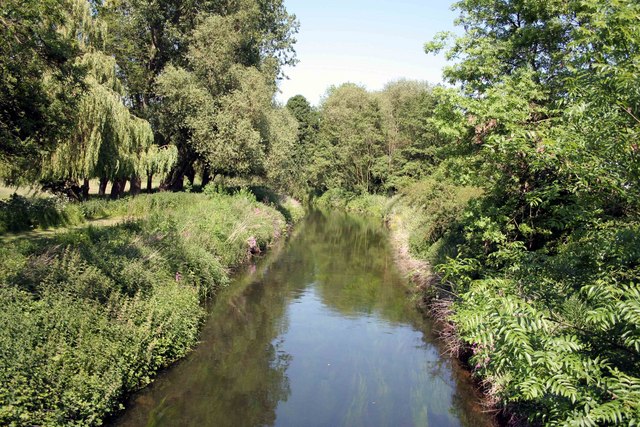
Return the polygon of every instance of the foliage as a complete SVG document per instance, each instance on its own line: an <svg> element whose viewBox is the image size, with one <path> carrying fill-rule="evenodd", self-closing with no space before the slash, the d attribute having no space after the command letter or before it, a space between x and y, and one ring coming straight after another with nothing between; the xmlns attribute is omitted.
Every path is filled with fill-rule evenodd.
<svg viewBox="0 0 640 427"><path fill-rule="evenodd" d="M285 231L285 219L274 209L257 202L252 195L242 192L236 195L156 194L114 203L132 212L146 212L146 217L112 226L80 228L45 240L17 240L1 247L0 298L2 302L0 337L0 358L4 369L0 373L0 423L4 425L99 425L105 417L118 411L124 395L149 383L156 372L186 354L197 339L199 326L204 314L201 302L228 282L229 269L249 257L249 241L254 240L263 250Z"/></svg>
<svg viewBox="0 0 640 427"><path fill-rule="evenodd" d="M64 201L63 199L54 197L48 198L37 197L28 198L14 194L8 200L0 201L0 233L11 232L17 232L29 230L36 228L47 228L57 226L66 226L80 224L84 219L83 214L78 206Z"/></svg>
<svg viewBox="0 0 640 427"><path fill-rule="evenodd" d="M363 88L353 84L346 84L330 88L321 106L320 123L317 146L314 151L314 164L310 174L315 187L321 190L333 188L341 188L347 191L359 193L373 191L379 187L383 176L379 162L382 157L384 137L382 117L378 101Z"/></svg>
<svg viewBox="0 0 640 427"><path fill-rule="evenodd" d="M0 14L0 101L0 173L14 182L28 181L31 176L26 176L25 171L31 172L39 160L40 151L49 152L55 148L59 139L73 122L75 97L78 92L82 73L73 65L79 52L78 40L70 34L57 31L62 27L69 27L70 16L68 12L76 2L75 0L56 1L52 0L32 1L9 0L3 2Z"/></svg>
<svg viewBox="0 0 640 427"><path fill-rule="evenodd" d="M178 157L178 152L176 147L172 145L163 146L151 145L148 150L144 152L140 161L143 172L148 176L158 176L162 178L166 177L177 163Z"/></svg>
<svg viewBox="0 0 640 427"><path fill-rule="evenodd" d="M312 192L308 170L312 167L313 154L317 138L319 123L319 114L302 95L297 95L287 100L286 109L297 123L297 138L287 146L281 145L272 149L271 164L268 168L268 175L273 176L272 181L279 181L280 188L285 189L292 195L302 200L306 199ZM288 130L294 127L288 125Z"/></svg>
<svg viewBox="0 0 640 427"><path fill-rule="evenodd" d="M342 210L382 219L387 213L388 205L388 201L386 197L378 195L350 193L338 188L326 191L322 196L314 200L314 205L321 209L328 210Z"/></svg>
<svg viewBox="0 0 640 427"><path fill-rule="evenodd" d="M211 15L200 21L190 36L190 46L187 53L187 67L167 66L157 80L157 92L164 100L158 111L160 129L166 139L178 147L180 158L189 162L199 158L212 173L221 173L227 175L266 175L267 157L271 150L286 153L293 142L295 125L289 115L273 106L272 101L275 90L274 80L277 67L272 58L253 51L255 41L259 39L256 10L250 3L230 15ZM275 154L270 160L274 167L283 163ZM275 183L280 184L279 177L274 177Z"/></svg>
<svg viewBox="0 0 640 427"><path fill-rule="evenodd" d="M385 189L396 191L405 186L430 174L432 170L441 160L442 147L446 141L438 132L433 122L436 107L440 102L437 91L426 83L404 80L399 80L386 85L383 90L375 94L378 97L383 115L385 133L387 166L385 182Z"/></svg>
<svg viewBox="0 0 640 427"><path fill-rule="evenodd" d="M307 184L314 193L318 194L330 189L341 188L349 192L362 193L382 193L393 194L401 189L434 173L441 162L468 153L467 149L451 143L453 139L451 132L443 129L443 122L453 126L451 122L458 118L451 101L452 91L439 87L432 87L423 82L400 80L388 84L380 92L369 92L351 83L329 89L318 112L310 110L298 96L289 100L290 108L300 123L299 139L308 159ZM316 122L319 118L319 129L315 130Z"/></svg>
<svg viewBox="0 0 640 427"><path fill-rule="evenodd" d="M297 30L295 17L288 14L281 0L201 1L180 5L173 1L137 0L114 1L68 0L60 2L17 2L12 0L3 5L0 26L2 33L0 76L2 116L0 120L0 178L17 183L33 183L41 180L52 181L85 182L83 197L88 194L87 181L96 176L104 186L110 179L121 190L128 179L139 190L142 173L150 180L159 174L169 182L164 186L182 190L183 177L188 176L192 184L196 169L207 179L216 173L266 176L266 159L272 145L285 149L291 146L292 120L272 105L277 79L282 77L281 67L295 64L294 35ZM164 151L157 148L174 145L178 151ZM114 198L122 191L114 189Z"/></svg>
<svg viewBox="0 0 640 427"><path fill-rule="evenodd" d="M132 115L122 101L121 83L116 75L117 65L112 57L99 52L90 52L80 58L79 65L86 68L88 72L85 82L87 90L78 102L78 109L76 122L67 140L58 147L48 160L47 177L76 180L95 177L113 180L141 174L144 170L142 158L153 142L153 133L149 123Z"/></svg>
<svg viewBox="0 0 640 427"><path fill-rule="evenodd" d="M639 195L637 185L638 162L635 146L638 129L638 93L631 83L637 69L640 40L640 10L635 2L521 2L464 1L456 3L465 34L454 39L448 55L458 60L444 72L451 82L460 84L462 92L436 111L439 126L468 157L473 173L451 179L470 180L484 189L484 196L473 201L449 228L458 243L451 259L439 266L444 282L454 293L452 318L461 339L468 345L474 370L491 384L491 393L502 402L502 407L520 414L533 423L549 425L634 425L640 421L639 370L634 308L637 303ZM439 113L449 111L459 115L457 121L441 121ZM442 48L443 37L427 45L427 51Z"/></svg>

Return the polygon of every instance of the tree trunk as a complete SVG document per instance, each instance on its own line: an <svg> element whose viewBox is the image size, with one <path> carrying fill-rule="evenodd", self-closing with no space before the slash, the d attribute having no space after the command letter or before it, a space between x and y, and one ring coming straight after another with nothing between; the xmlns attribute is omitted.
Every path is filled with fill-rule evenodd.
<svg viewBox="0 0 640 427"><path fill-rule="evenodd" d="M164 191L182 191L184 188L184 174L179 169L175 169L171 174L161 185L160 189Z"/></svg>
<svg viewBox="0 0 640 427"><path fill-rule="evenodd" d="M187 169L185 173L185 175L189 181L189 183L193 188L196 173L194 168L193 165L190 165Z"/></svg>
<svg viewBox="0 0 640 427"><path fill-rule="evenodd" d="M203 189L207 184L211 182L211 174L209 166L205 166L203 169L202 176L202 185L201 185Z"/></svg>
<svg viewBox="0 0 640 427"><path fill-rule="evenodd" d="M125 191L128 179L127 178L123 178L121 181L121 184L119 190L119 197L123 197L125 195Z"/></svg>
<svg viewBox="0 0 640 427"><path fill-rule="evenodd" d="M153 174L148 174L147 177L147 184L146 189L147 193L151 194L152 192L152 187L153 183L152 182L153 178Z"/></svg>
<svg viewBox="0 0 640 427"><path fill-rule="evenodd" d="M105 196L108 183L108 179L106 178L100 178L99 183L99 196Z"/></svg>
<svg viewBox="0 0 640 427"><path fill-rule="evenodd" d="M119 198L123 195L125 186L126 186L126 179L118 178L113 181L110 197L110 198L114 200Z"/></svg>
<svg viewBox="0 0 640 427"><path fill-rule="evenodd" d="M197 158L197 156L193 151L186 147L179 147L178 160L177 164L173 168L169 175L161 185L161 190L178 191L184 191L184 178L187 172Z"/></svg>
<svg viewBox="0 0 640 427"><path fill-rule="evenodd" d="M136 196L140 194L142 185L141 177L137 175L135 175L130 177L130 193L132 196Z"/></svg>
<svg viewBox="0 0 640 427"><path fill-rule="evenodd" d="M84 178L83 185L81 188L82 192L82 200L86 201L89 197L90 183L88 178Z"/></svg>

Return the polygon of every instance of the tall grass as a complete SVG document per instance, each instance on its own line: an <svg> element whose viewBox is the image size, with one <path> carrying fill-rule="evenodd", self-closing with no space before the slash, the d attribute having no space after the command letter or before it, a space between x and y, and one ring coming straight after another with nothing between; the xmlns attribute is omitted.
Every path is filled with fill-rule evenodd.
<svg viewBox="0 0 640 427"><path fill-rule="evenodd" d="M253 243L264 250L286 231L285 217L272 207L259 203L250 194L164 194L138 197L114 204L102 202L84 205L84 218L118 214L132 218L115 226L76 228L49 238L16 240L0 248L0 364L0 425L99 425L104 418L119 410L124 395L149 383L157 371L184 356L195 343L203 316L202 301L228 283L230 270L251 255Z"/></svg>

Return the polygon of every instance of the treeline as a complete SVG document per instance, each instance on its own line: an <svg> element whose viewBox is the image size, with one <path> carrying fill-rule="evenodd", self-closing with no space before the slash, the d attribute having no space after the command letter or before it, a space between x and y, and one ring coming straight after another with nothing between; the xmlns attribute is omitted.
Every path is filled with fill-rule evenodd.
<svg viewBox="0 0 640 427"><path fill-rule="evenodd" d="M447 95L446 91L423 82L400 80L388 84L382 91L370 92L363 87L349 83L329 88L318 108L311 107L307 100L299 94L287 101L287 107L299 123L297 151L293 152L293 157L301 159L294 164L304 166L303 170L290 170L293 187L312 195L320 195L329 190L339 190L354 193L394 193L407 184L428 176L442 159L445 151L449 149L432 119L436 108Z"/></svg>
<svg viewBox="0 0 640 427"><path fill-rule="evenodd" d="M353 209L378 209L392 216L409 207L411 253L430 260L440 277L437 307L449 322L461 350L495 402L512 423L527 421L535 425L637 425L640 421L640 153L640 6L634 1L507 1L463 0L455 3L464 32L461 36L442 34L426 45L427 52L445 50L452 63L443 73L454 89L430 88L408 81L392 84L377 94L351 84L331 89L317 111L307 114L314 138L309 144L309 165L303 183L327 200L350 199ZM353 198L368 193L399 195L382 207L371 197Z"/></svg>
<svg viewBox="0 0 640 427"><path fill-rule="evenodd" d="M62 0L28 1L6 0L0 9L0 176L13 184L41 182L54 189L69 190L79 197L87 197L90 178L100 179L100 193L105 194L108 181L112 183L112 197L120 196L129 181L132 194L139 193L144 178L149 189L154 177L161 179L163 189L181 190L186 177L192 185L197 173L204 185L216 174L266 177L276 164L277 150L288 150L295 141L296 123L286 110L275 106L273 99L282 66L296 62L293 46L297 23L294 16L288 14L281 0L201 0L185 2L157 0Z"/></svg>

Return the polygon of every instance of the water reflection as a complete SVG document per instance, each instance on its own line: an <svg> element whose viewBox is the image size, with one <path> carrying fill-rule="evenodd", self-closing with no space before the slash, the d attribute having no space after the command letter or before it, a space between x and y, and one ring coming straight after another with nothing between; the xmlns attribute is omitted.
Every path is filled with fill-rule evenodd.
<svg viewBox="0 0 640 427"><path fill-rule="evenodd" d="M251 426L266 425L299 426L332 426L419 425L450 426L487 424L470 401L467 388L457 380L450 362L440 357L437 349L430 341L431 331L407 300L401 280L394 267L384 230L374 223L341 215L325 215L317 213L310 217L280 253L275 252L241 276L214 304L202 337L203 342L189 358L162 376L154 385L134 399L133 405L117 423L122 426L162 425L171 426Z"/></svg>

